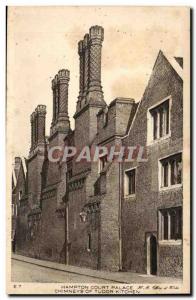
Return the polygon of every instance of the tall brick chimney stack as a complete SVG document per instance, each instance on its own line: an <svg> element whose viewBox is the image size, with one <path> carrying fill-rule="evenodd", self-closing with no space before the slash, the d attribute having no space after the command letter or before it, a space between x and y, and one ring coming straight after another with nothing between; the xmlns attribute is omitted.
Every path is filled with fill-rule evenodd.
<svg viewBox="0 0 196 300"><path fill-rule="evenodd" d="M105 105L101 83L101 54L102 44L104 37L104 29L100 26L96 25L91 27L88 34L84 34L84 39L78 43L78 51L80 63L80 75L79 84L80 88L79 95L77 103L76 111L76 115L85 104L91 103L89 104Z"/></svg>
<svg viewBox="0 0 196 300"><path fill-rule="evenodd" d="M36 114L37 120L37 145L44 144L45 144L45 124L46 110L46 106L44 105L38 105L35 111L37 115Z"/></svg>
<svg viewBox="0 0 196 300"><path fill-rule="evenodd" d="M31 127L31 147L30 151L32 151L35 147L35 112L33 112L30 117Z"/></svg>
<svg viewBox="0 0 196 300"><path fill-rule="evenodd" d="M70 123L68 113L68 85L70 78L70 74L69 70L61 69L52 81L53 99L53 118L51 126L51 134L52 134L57 131L58 131L62 133L66 133L69 131L70 127Z"/></svg>
<svg viewBox="0 0 196 300"><path fill-rule="evenodd" d="M89 31L89 61L89 81L88 98L90 102L90 99L103 100L103 93L101 83L101 57L102 43L104 39L104 30L101 26L95 25L97 26L92 26Z"/></svg>
<svg viewBox="0 0 196 300"><path fill-rule="evenodd" d="M90 56L89 52L90 48L89 50L89 34L85 34L83 43L84 51L84 87L83 98L84 96L86 101L86 98L89 86L89 54ZM85 100L84 102L86 102Z"/></svg>
<svg viewBox="0 0 196 300"><path fill-rule="evenodd" d="M54 78L52 81L53 100L53 114L51 126L53 126L55 122L56 118L56 82Z"/></svg>
<svg viewBox="0 0 196 300"><path fill-rule="evenodd" d="M79 40L78 46L79 62L79 94L77 104L77 112L80 109L84 91L84 44L82 39L80 42Z"/></svg>
<svg viewBox="0 0 196 300"><path fill-rule="evenodd" d="M37 148L39 146L44 146L45 144L45 122L46 110L46 106L44 105L38 105L34 112L32 113L30 118L31 124L31 145L30 152L31 152Z"/></svg>

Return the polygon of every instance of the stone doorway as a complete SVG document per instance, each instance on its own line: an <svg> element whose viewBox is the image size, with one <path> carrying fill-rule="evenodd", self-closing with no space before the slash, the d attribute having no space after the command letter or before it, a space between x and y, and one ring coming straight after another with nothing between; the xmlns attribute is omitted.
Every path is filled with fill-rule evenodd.
<svg viewBox="0 0 196 300"><path fill-rule="evenodd" d="M156 236L152 233L149 233L147 236L147 274L152 275L157 275L157 240Z"/></svg>

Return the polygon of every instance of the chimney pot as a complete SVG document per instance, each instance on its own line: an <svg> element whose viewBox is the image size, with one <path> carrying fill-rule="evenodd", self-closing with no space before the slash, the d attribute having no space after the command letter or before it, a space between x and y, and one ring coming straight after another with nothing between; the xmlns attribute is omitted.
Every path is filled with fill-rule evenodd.
<svg viewBox="0 0 196 300"><path fill-rule="evenodd" d="M45 115L46 113L46 105L38 105L36 109L36 112L40 115Z"/></svg>
<svg viewBox="0 0 196 300"><path fill-rule="evenodd" d="M104 39L104 31L103 27L96 25L91 27L89 33L90 31L90 39L100 39L102 42Z"/></svg>
<svg viewBox="0 0 196 300"><path fill-rule="evenodd" d="M63 70L59 70L58 74L58 78L59 80L64 79L65 79L69 80L70 78L70 71L66 69L61 69Z"/></svg>

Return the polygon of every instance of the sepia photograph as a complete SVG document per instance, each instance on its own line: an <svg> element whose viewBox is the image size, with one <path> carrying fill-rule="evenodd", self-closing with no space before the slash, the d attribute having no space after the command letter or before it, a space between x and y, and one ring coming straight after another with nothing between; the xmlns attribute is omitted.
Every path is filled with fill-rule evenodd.
<svg viewBox="0 0 196 300"><path fill-rule="evenodd" d="M181 6L19 6L7 6L6 114L7 192L7 228L6 232L7 246L7 293L13 295L21 294L90 295L101 295L190 294L190 259L190 205L190 47L191 13L190 8Z"/></svg>

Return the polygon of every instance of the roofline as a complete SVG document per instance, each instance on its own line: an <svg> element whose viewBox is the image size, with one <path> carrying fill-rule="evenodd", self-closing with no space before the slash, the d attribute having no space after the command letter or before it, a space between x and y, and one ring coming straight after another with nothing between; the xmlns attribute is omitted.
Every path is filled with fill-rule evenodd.
<svg viewBox="0 0 196 300"><path fill-rule="evenodd" d="M153 71L155 67L159 56L161 53L164 57L172 67L174 70L183 81L183 70L181 66L179 65L175 59L175 57L172 57L166 53L161 50L160 49L152 69Z"/></svg>
<svg viewBox="0 0 196 300"><path fill-rule="evenodd" d="M170 58L164 54L162 50L160 50L158 54L152 69L153 71L157 62L157 60L160 54L162 54L174 70L181 79L183 80L183 70L180 66L175 59L174 57L173 60L170 56ZM138 111L141 103L143 99L143 96L142 96L141 100L140 100L134 116L128 131L126 135L121 138L122 140L129 136L131 130L136 117ZM144 95L146 89L148 85L149 81L148 82L143 94ZM150 80L152 73L151 74L148 80Z"/></svg>

